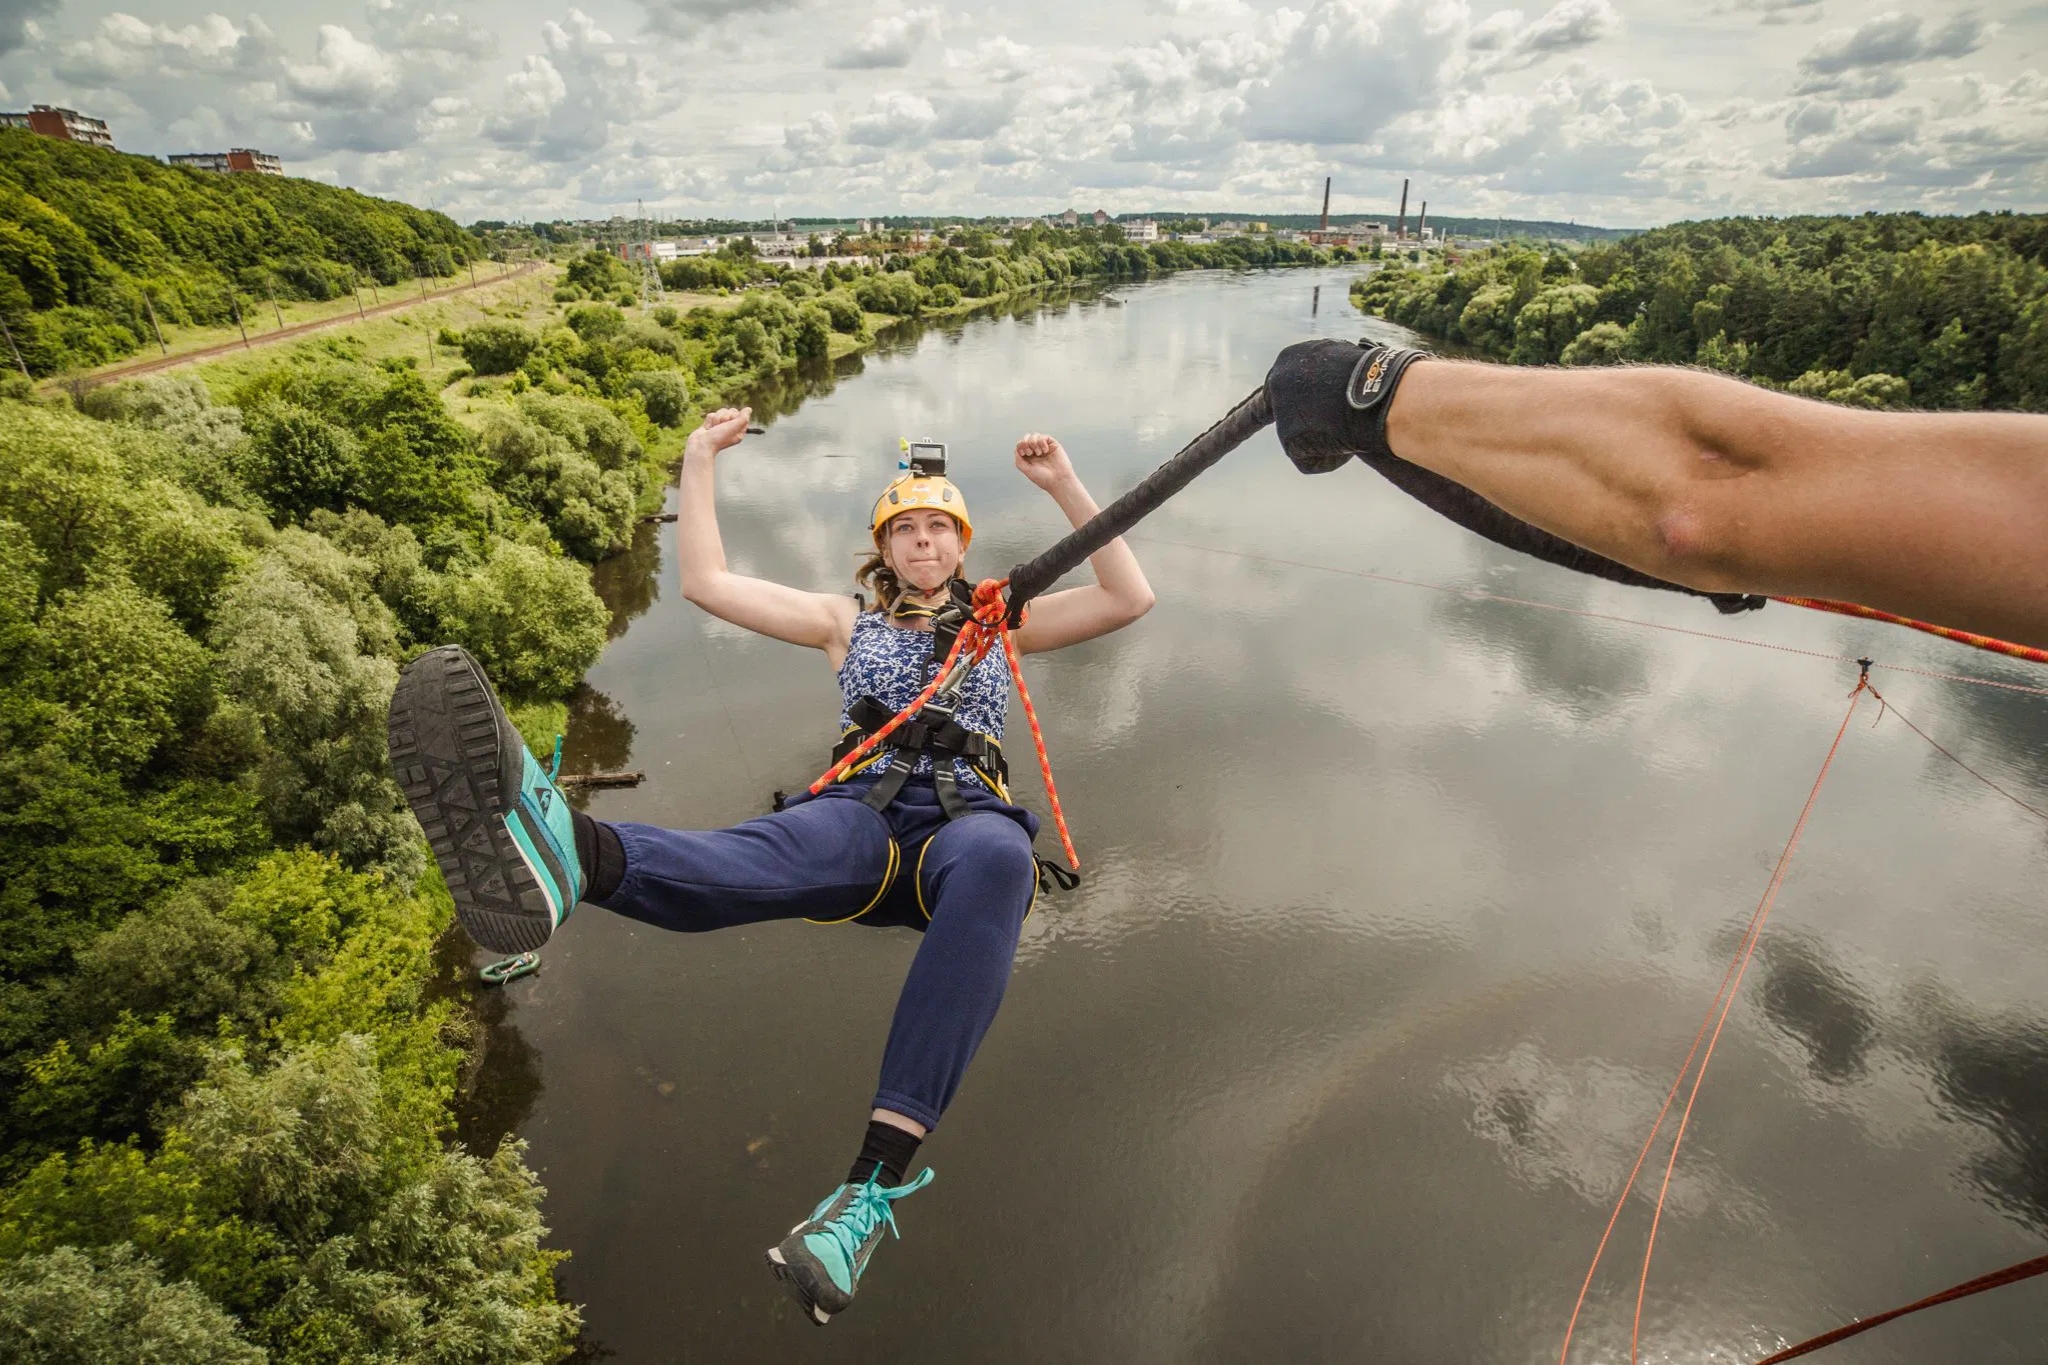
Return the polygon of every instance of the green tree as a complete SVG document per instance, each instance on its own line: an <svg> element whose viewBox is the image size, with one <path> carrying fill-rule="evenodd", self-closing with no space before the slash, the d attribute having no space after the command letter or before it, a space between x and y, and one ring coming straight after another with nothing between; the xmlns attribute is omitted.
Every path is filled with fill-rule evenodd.
<svg viewBox="0 0 2048 1365"><path fill-rule="evenodd" d="M22 1365L263 1365L266 1353L241 1337L236 1321L192 1284L164 1280L157 1266L124 1243L91 1254L67 1245L0 1266L0 1357Z"/></svg>
<svg viewBox="0 0 2048 1365"><path fill-rule="evenodd" d="M487 321L469 327L463 332L460 347L465 363L476 373L489 375L506 374L521 368L537 349L540 340L531 330L517 323L501 321Z"/></svg>
<svg viewBox="0 0 2048 1365"><path fill-rule="evenodd" d="M549 556L529 546L499 542L484 566L448 582L442 608L448 639L466 646L482 663L495 684L516 699L543 699L567 695L603 649L609 615L591 588L586 574L571 562Z"/></svg>

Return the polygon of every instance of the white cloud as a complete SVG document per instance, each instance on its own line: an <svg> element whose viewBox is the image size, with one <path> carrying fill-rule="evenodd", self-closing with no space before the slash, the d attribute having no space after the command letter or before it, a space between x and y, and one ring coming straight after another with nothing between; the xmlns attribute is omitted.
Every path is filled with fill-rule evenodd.
<svg viewBox="0 0 2048 1365"><path fill-rule="evenodd" d="M846 68L899 68L908 66L923 42L940 37L941 17L937 7L925 7L875 18L852 48L833 59L832 66Z"/></svg>
<svg viewBox="0 0 2048 1365"><path fill-rule="evenodd" d="M1880 99L1904 88L1899 68L1968 55L1983 46L1993 29L1978 15L1968 12L1953 16L1938 28L1923 32L1923 20L1917 15L1890 13L1875 16L1854 29L1837 32L1814 46L1798 63L1802 77L1796 89L1797 93L1841 92L1846 98Z"/></svg>
<svg viewBox="0 0 2048 1365"><path fill-rule="evenodd" d="M1502 71L1522 69L1559 54L1587 47L1621 31L1621 19L1608 0L1562 0L1534 21L1525 23L1521 10L1501 10L1473 28L1466 45L1473 51L1488 54L1481 64L1485 69Z"/></svg>
<svg viewBox="0 0 2048 1365"><path fill-rule="evenodd" d="M1037 60L1031 48L1002 35L981 42L973 51L947 50L944 63L949 69L963 72L970 79L985 83L1011 83L1032 74Z"/></svg>
<svg viewBox="0 0 2048 1365"><path fill-rule="evenodd" d="M937 115L930 101L924 96L901 91L876 96L867 112L853 119L847 132L847 142L872 146L895 146L920 143L928 137L937 122Z"/></svg>
<svg viewBox="0 0 2048 1365"><path fill-rule="evenodd" d="M0 56L27 45L31 37L30 28L36 18L54 13L58 7L58 0L0 0Z"/></svg>
<svg viewBox="0 0 2048 1365"><path fill-rule="evenodd" d="M1319 0L1290 32L1268 74L1247 92L1243 131L1249 139L1341 145L1370 142L1393 118L1436 104L1449 92L1458 73L1454 62L1461 59L1470 16L1461 0Z"/></svg>
<svg viewBox="0 0 2048 1365"><path fill-rule="evenodd" d="M522 149L540 160L561 163L580 161L602 152L611 142L615 126L629 123L662 106L661 94L649 77L645 55L617 41L582 11L571 8L561 21L547 21L541 29L545 52L527 55L520 70L507 77L498 108L483 122L483 135L501 146Z"/></svg>
<svg viewBox="0 0 2048 1365"><path fill-rule="evenodd" d="M1764 25L1778 25L1818 21L1824 11L1823 0L1727 0L1714 12L1750 12L1758 14Z"/></svg>
<svg viewBox="0 0 2048 1365"><path fill-rule="evenodd" d="M442 53L473 59L494 55L498 47L498 35L490 26L476 23L453 11L434 11L418 0L369 0L367 7L372 32L383 46L411 54Z"/></svg>
<svg viewBox="0 0 2048 1365"><path fill-rule="evenodd" d="M288 64L284 70L291 93L311 104L356 107L389 97L400 81L400 62L371 43L356 38L348 29L333 24L319 27L315 61L308 64Z"/></svg>
<svg viewBox="0 0 2048 1365"><path fill-rule="evenodd" d="M656 32L684 38L695 36L706 28L734 18L763 16L797 7L803 0L644 0L649 28Z"/></svg>
<svg viewBox="0 0 2048 1365"><path fill-rule="evenodd" d="M109 116L122 146L154 152L241 144L279 150L297 172L490 216L609 213L638 196L714 213L914 211L1027 212L1069 204L1127 209L1312 208L1324 174L1337 175L1337 204L1390 212L1404 174L1437 213L1504 213L1638 224L1723 211L1775 212L1844 207L2035 208L2048 200L2048 105L2022 57L2048 35L2048 10L1998 9L2008 41L1973 10L1884 15L1838 3L1843 29L1794 43L1772 22L1819 18L1821 0L1709 0L1709 8L1652 11L1647 0L1520 0L1502 13L1476 0L1158 0L1112 7L1053 0L1035 10L955 10L927 0L839 8L798 0L603 0L582 14L562 0L355 0L321 9L254 0L230 19L195 0L157 0L137 14L41 0L0 0L0 74L9 89Z"/></svg>

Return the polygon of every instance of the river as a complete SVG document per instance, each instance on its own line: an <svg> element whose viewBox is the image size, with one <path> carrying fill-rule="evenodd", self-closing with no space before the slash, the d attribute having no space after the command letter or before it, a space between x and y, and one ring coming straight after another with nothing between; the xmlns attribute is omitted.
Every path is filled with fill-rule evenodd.
<svg viewBox="0 0 2048 1365"><path fill-rule="evenodd" d="M1026 663L1086 878L1032 916L1002 1013L945 1124L922 1151L939 1178L909 1202L849 1313L815 1332L767 1275L759 1256L841 1177L858 1141L895 994L917 941L909 931L783 924L699 937L670 936L585 906L546 950L544 971L506 991L484 1133L516 1126L544 1177L565 1292L587 1305L587 1352L628 1361L1551 1362L1609 1208L1761 893L1843 712L1854 665L1356 576L1359 570L1885 663L2038 683L2023 667L1897 630L1783 608L1726 620L1702 602L1594 583L1499 551L1419 510L1361 466L1311 480L1295 474L1265 432L1147 522L1135 547L1159 595L1155 611L1119 635ZM1736 1362L2040 1251L2048 1225L2048 844L2040 822L1866 703L1844 741L1701 1095L1668 1198L1642 1318L1645 1360ZM816 590L844 590L900 435L946 440L978 524L971 571L997 574L1065 529L1055 507L1012 469L1008 447L1027 429L1054 432L1105 503L1247 393L1288 340L1398 331L1355 315L1333 270L1184 276L1003 311L897 338L827 381L793 387L768 432L720 458L721 519L733 568ZM834 737L835 687L820 657L731 629L681 601L664 527L600 570L616 636L574 709L567 767L644 767L647 784L591 798L598 817L706 827L741 821L816 774ZM1877 682L1913 721L2034 806L2048 806L2048 699L1882 669ZM1843 1362L2038 1362L2048 1333L2048 1296L2030 1285L1920 1316L1838 1349ZM1621 1222L1580 1324L1573 1360L1623 1361L1660 1155Z"/></svg>

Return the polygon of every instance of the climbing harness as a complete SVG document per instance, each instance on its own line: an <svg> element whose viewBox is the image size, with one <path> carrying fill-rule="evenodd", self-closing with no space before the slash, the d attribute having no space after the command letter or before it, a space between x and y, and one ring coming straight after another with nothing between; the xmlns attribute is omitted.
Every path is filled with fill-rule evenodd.
<svg viewBox="0 0 2048 1365"><path fill-rule="evenodd" d="M1071 871L1078 873L1080 864L1058 795L1037 714L1022 673L1021 660L1012 635L1013 624L1002 592L1007 581L990 579L975 587L936 675L909 704L857 739L849 749L843 743L830 768L807 788L814 796L844 778L906 726L916 723L926 744L959 728L952 720L952 702L967 674L999 641L1028 721L1053 817ZM897 751L887 783L898 768L914 767L918 751L905 748ZM949 774L951 762L934 763L936 785L944 793L952 778L941 787L940 774ZM939 698L939 708L927 715L928 705ZM939 643L935 621L935 655Z"/></svg>

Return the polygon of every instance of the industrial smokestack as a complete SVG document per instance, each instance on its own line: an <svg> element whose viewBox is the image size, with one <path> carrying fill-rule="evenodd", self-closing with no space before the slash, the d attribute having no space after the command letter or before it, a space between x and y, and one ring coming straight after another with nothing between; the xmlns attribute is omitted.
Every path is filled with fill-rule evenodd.
<svg viewBox="0 0 2048 1365"><path fill-rule="evenodd" d="M1326 177L1320 224L1320 229L1326 232L1329 228L1329 211L1332 177Z"/></svg>
<svg viewBox="0 0 2048 1365"><path fill-rule="evenodd" d="M1396 240L1401 240L1405 238L1405 231L1406 211L1409 192L1409 180L1404 178L1401 195L1399 219L1397 223Z"/></svg>
<svg viewBox="0 0 2048 1365"><path fill-rule="evenodd" d="M1428 202L1426 200L1421 202L1418 218L1418 240L1426 240L1426 222Z"/></svg>

